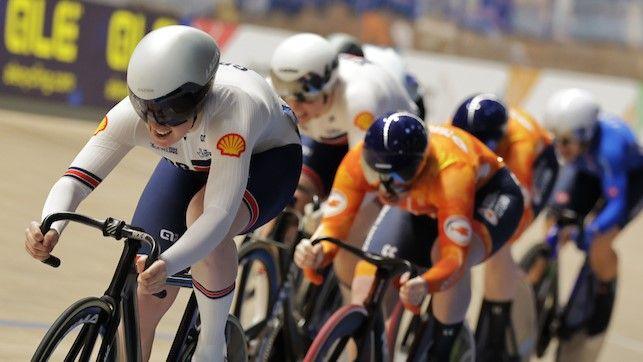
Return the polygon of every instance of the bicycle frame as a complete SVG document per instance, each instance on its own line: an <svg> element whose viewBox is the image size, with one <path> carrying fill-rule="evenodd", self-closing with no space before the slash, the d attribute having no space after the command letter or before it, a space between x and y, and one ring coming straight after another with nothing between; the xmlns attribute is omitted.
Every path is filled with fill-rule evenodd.
<svg viewBox="0 0 643 362"><path fill-rule="evenodd" d="M137 285L137 273L134 267L136 256L142 241L148 243L151 251L144 268L148 267L158 258L159 252L158 246L152 237L141 230L131 226L120 220L109 218L103 221L96 220L82 215L70 212L62 212L49 215L42 221L41 230L44 235L55 221L67 220L81 223L102 230L104 236L109 236L118 239L125 238L121 255L108 287L100 299L111 307L111 314L107 321L98 355L98 360L104 360L113 352L110 348L113 343L120 321L123 320L124 336L124 350L128 360L141 361L141 351L139 337L138 314L136 293ZM80 332L84 338L78 338L71 349L82 348L81 342L86 338L94 338L99 332L99 322L88 327L84 326ZM60 260L54 256L50 256L44 263L57 268L60 264ZM81 360L88 360L91 348L82 352ZM166 293L162 292L154 295L160 298L164 298Z"/></svg>

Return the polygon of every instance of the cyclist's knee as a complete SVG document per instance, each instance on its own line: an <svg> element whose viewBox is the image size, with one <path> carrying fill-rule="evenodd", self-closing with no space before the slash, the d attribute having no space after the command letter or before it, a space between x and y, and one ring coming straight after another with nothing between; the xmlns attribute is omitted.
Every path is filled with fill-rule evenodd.
<svg viewBox="0 0 643 362"><path fill-rule="evenodd" d="M358 304L362 305L368 295L372 284L374 280L374 276L377 268L373 265L364 261L360 261L357 265L355 271L355 275L352 281L351 288L351 303Z"/></svg>
<svg viewBox="0 0 643 362"><path fill-rule="evenodd" d="M591 267L598 279L606 281L613 280L616 276L618 265L618 257L613 247L613 241L618 232L616 231L609 231L607 233L597 236L593 242L589 252L590 262Z"/></svg>
<svg viewBox="0 0 643 362"><path fill-rule="evenodd" d="M139 314L142 319L145 318L154 321L154 326L169 309L178 295L179 287L171 286L166 286L166 290L167 294L165 298L159 298L149 294L145 294L137 290L137 295Z"/></svg>
<svg viewBox="0 0 643 362"><path fill-rule="evenodd" d="M445 323L454 323L463 320L469 305L471 294L470 272L468 269L461 278L457 281L447 290L432 294L432 313L438 318Z"/></svg>
<svg viewBox="0 0 643 362"><path fill-rule="evenodd" d="M238 261L237 248L232 238L225 238L216 248L192 267L192 271L193 275L199 275L202 279L205 276L212 276L207 278L207 283L211 283L216 285L223 284L228 285L236 276Z"/></svg>

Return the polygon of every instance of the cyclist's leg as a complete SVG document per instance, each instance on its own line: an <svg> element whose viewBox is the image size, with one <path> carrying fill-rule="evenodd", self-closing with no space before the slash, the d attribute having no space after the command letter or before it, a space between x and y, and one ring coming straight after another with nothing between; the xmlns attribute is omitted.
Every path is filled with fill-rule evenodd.
<svg viewBox="0 0 643 362"><path fill-rule="evenodd" d="M510 324L511 306L521 275L511 255L510 242L511 238L521 231L518 226L527 224L523 215L525 209L523 195L512 174L506 169L502 169L482 188L476 194L474 217L488 235L481 235L491 247L492 256L487 261L485 267L485 296L483 300L476 333L478 348L487 349L491 345L497 353L504 353L505 349L504 341L505 331Z"/></svg>
<svg viewBox="0 0 643 362"><path fill-rule="evenodd" d="M397 257L405 259L424 267L430 267L430 257L432 245L437 237L437 224L434 219L423 216L415 216L399 208L390 206L384 206L374 222L362 247L365 251L389 257ZM361 260L357 265L352 283L351 303L362 304L367 296L374 279L375 266Z"/></svg>
<svg viewBox="0 0 643 362"><path fill-rule="evenodd" d="M596 278L594 308L593 315L588 319L587 332L590 336L599 334L605 331L609 323L612 309L614 304L618 272L618 258L613 246L613 241L630 220L637 216L643 207L643 190L639 185L643 184L643 168L632 172L629 177L628 182L627 207L628 207L626 220L619 225L595 237L589 252L590 266Z"/></svg>
<svg viewBox="0 0 643 362"><path fill-rule="evenodd" d="M158 241L161 247L161 252L165 250L186 231L185 217L189 202L192 198L205 183L206 174L184 170L171 164L168 160L162 159L157 166L140 198L132 220L132 224L143 228ZM143 360L148 360L151 352L156 326L162 317L170 307L178 294L179 287L167 287L167 298L160 299L153 296L137 292L141 346ZM138 254L145 254L149 253L147 246L143 245Z"/></svg>
<svg viewBox="0 0 643 362"><path fill-rule="evenodd" d="M347 238L345 242L356 247L361 248L367 236L371 227L378 216L382 207L380 203L374 195L367 195L360 206L359 212L356 216ZM353 297L347 298L347 294L352 295L349 288L352 284L355 269L359 259L351 253L344 250L340 249L333 262L334 273L342 289L345 304Z"/></svg>
<svg viewBox="0 0 643 362"><path fill-rule="evenodd" d="M252 216L246 207L240 207L228 234L212 252L191 267L192 277L201 320L201 328L197 345L193 358L194 361L200 361L219 360L214 356L223 356L225 352L225 325L234 294L237 266L237 252L233 237L245 228Z"/></svg>
<svg viewBox="0 0 643 362"><path fill-rule="evenodd" d="M298 170L291 165L301 164L301 149L299 145L288 145L253 155L250 164L249 176L242 204L228 233L219 246L192 267L192 272L201 318L201 331L193 360L211 360L225 350L225 325L232 300L237 269L237 250L232 237L238 234L250 232L277 216L290 201L297 184ZM203 190L192 201L187 216L194 219L203 213ZM274 169L283 170L279 177L274 177Z"/></svg>

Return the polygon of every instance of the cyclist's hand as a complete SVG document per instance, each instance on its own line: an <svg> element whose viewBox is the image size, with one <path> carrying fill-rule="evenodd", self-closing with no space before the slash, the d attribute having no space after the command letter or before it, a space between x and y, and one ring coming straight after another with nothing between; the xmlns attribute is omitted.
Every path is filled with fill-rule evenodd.
<svg viewBox="0 0 643 362"><path fill-rule="evenodd" d="M47 259L57 243L59 238L59 235L57 231L53 229L49 230L44 236L40 230L40 223L33 220L25 231L25 248L32 257L38 260L43 260Z"/></svg>
<svg viewBox="0 0 643 362"><path fill-rule="evenodd" d="M313 246L309 239L302 239L296 248L294 257L296 265L301 268L308 268L315 269L321 266L323 259L324 255L321 243L317 244Z"/></svg>
<svg viewBox="0 0 643 362"><path fill-rule="evenodd" d="M409 273L405 273L400 279L400 282L402 285L399 292L399 297L403 304L407 305L416 306L420 305L428 293L428 286L426 280L421 276L417 276L413 278L409 279Z"/></svg>
<svg viewBox="0 0 643 362"><path fill-rule="evenodd" d="M140 256L136 262L136 267L139 275L137 280L141 291L145 294L152 294L160 292L166 288L165 284L167 277L167 270L165 262L162 260L157 260L147 269L143 271L147 256Z"/></svg>

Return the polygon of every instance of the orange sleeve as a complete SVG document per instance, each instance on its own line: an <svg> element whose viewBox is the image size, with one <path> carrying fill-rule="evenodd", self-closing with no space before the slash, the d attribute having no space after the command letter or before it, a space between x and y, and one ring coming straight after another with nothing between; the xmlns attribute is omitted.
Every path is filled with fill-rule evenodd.
<svg viewBox="0 0 643 362"><path fill-rule="evenodd" d="M533 164L535 157L537 151L533 142L525 141L518 141L512 144L507 153L506 157L504 159L506 165L514 174L518 179L523 187L531 193L533 184Z"/></svg>
<svg viewBox="0 0 643 362"><path fill-rule="evenodd" d="M348 235L351 227L365 195L369 190L360 165L361 152L361 148L357 148L350 151L345 157L341 163L337 171L330 194L323 207L323 217L320 225L321 231L320 235L340 239L345 239ZM337 253L337 248L333 243L322 243L325 256L324 264L327 265Z"/></svg>
<svg viewBox="0 0 643 362"><path fill-rule="evenodd" d="M476 181L475 172L472 166L462 163L456 163L441 171L439 177L439 186L435 191L435 202L438 209L437 217L438 225L438 245L440 252L440 257L436 264L422 275L428 284L430 292L436 292L447 289L462 275L464 262L468 253L469 244L473 234L472 222L473 218L473 210L475 199L475 187Z"/></svg>

